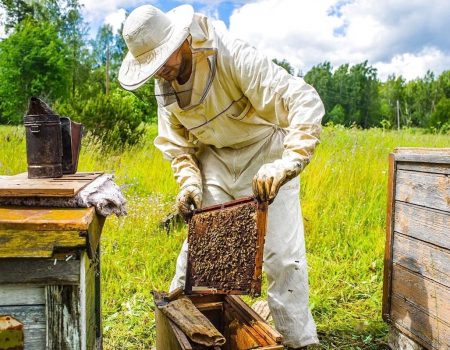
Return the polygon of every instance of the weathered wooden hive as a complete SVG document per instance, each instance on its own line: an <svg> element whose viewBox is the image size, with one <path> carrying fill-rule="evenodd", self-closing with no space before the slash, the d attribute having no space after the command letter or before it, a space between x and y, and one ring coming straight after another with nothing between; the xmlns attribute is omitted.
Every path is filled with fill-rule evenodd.
<svg viewBox="0 0 450 350"><path fill-rule="evenodd" d="M100 268L100 237L105 217L97 215L94 208L60 208L20 207L2 206L0 210L0 349L101 349ZM80 174L63 177L54 182L50 179L46 180L26 180L26 174L3 181L0 191L0 196L56 196L73 195L85 185L91 182L98 174Z"/></svg>
<svg viewBox="0 0 450 350"><path fill-rule="evenodd" d="M450 349L450 148L440 149L398 148L390 157L387 223L383 300L383 319L391 324L390 344L393 349Z"/></svg>

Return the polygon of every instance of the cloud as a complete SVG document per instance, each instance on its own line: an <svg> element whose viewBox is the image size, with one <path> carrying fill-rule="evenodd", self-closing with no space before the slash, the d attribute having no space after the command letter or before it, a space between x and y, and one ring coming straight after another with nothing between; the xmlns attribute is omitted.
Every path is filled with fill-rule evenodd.
<svg viewBox="0 0 450 350"><path fill-rule="evenodd" d="M116 29L121 24L117 22L126 11L127 8L134 8L144 4L148 4L155 3L155 1L147 0L80 0L80 2L83 6L83 15L91 30L90 36L94 37L98 28L105 23L111 24Z"/></svg>
<svg viewBox="0 0 450 350"><path fill-rule="evenodd" d="M380 76L386 77L391 74L401 75L408 80L411 80L423 77L427 70L435 72L441 72L450 69L450 55L446 55L438 49L433 47L429 48L427 47L417 54L407 53L395 55L388 63L380 62L375 64Z"/></svg>
<svg viewBox="0 0 450 350"><path fill-rule="evenodd" d="M112 13L107 16L106 17L104 22L107 24L111 25L114 33L117 33L120 28L126 17L126 10L122 8Z"/></svg>
<svg viewBox="0 0 450 350"><path fill-rule="evenodd" d="M410 77L423 76L429 68L438 73L449 68L450 52L450 36L447 29L450 16L450 5L448 0L398 0L394 1L384 0L332 0L310 1L286 0L263 0L247 4L234 10L230 18L229 30L235 36L240 37L254 45L273 58L286 59L295 67L305 72L314 65L329 60L335 68L344 63L356 64L366 60L379 69L379 76L384 80L389 73L404 74Z"/></svg>

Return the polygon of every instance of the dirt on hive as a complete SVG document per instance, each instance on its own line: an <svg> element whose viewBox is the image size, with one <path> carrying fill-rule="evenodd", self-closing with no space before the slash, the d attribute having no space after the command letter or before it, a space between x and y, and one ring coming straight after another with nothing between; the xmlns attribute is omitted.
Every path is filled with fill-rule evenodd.
<svg viewBox="0 0 450 350"><path fill-rule="evenodd" d="M256 217L257 205L254 201L236 206L213 211L201 212L193 216L189 226L189 260L191 264L191 280L193 286L203 286L226 291L237 290L251 295L251 284L254 272L257 246L257 228Z"/></svg>

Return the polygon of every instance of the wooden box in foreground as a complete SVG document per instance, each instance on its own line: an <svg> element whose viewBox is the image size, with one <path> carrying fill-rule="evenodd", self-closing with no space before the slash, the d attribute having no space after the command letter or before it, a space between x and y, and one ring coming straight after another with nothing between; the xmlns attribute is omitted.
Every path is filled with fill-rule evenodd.
<svg viewBox="0 0 450 350"><path fill-rule="evenodd" d="M193 343L182 331L157 308L155 311L157 340L156 341L156 350L162 350L248 350L252 349L269 350L283 350L282 340L282 336L268 325L259 315L243 302L241 298L234 295L212 294L204 295L195 293L189 296L195 305L213 324L226 338L226 343L221 347L207 347Z"/></svg>
<svg viewBox="0 0 450 350"><path fill-rule="evenodd" d="M0 207L0 349L31 349L35 350L54 349L72 349L80 350L101 348L100 276L99 253L99 241L104 218L96 214L94 208L77 208L71 209L49 208Z"/></svg>
<svg viewBox="0 0 450 350"><path fill-rule="evenodd" d="M390 157L390 164L388 194L387 227L383 297L383 319L391 324L390 346L394 349L450 349L450 149L399 148Z"/></svg>

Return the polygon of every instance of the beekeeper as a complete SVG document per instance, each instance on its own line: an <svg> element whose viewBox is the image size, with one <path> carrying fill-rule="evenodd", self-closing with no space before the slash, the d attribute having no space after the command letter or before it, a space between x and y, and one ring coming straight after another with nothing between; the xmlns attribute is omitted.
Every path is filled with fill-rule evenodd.
<svg viewBox="0 0 450 350"><path fill-rule="evenodd" d="M286 347L297 348L318 342L316 327L308 306L308 281L303 226L299 198L299 174L307 165L318 142L324 108L316 91L301 78L292 76L245 42L231 38L229 34L217 32L208 18L194 12L190 5L182 5L165 14L150 4L136 8L126 19L123 29L123 36L129 50L120 68L119 81L126 90L134 90L146 83L151 77L155 77L155 93L158 104L158 134L154 143L171 162L173 172L180 189L176 200L180 213L187 216L194 207L207 206L254 194L260 201L270 201L268 229L264 251L264 266L268 281L268 303L277 329L284 337ZM171 290L184 285L186 267L187 245L185 241L177 261L176 273L171 285Z"/></svg>

